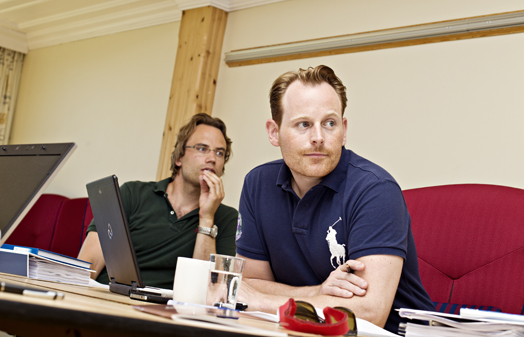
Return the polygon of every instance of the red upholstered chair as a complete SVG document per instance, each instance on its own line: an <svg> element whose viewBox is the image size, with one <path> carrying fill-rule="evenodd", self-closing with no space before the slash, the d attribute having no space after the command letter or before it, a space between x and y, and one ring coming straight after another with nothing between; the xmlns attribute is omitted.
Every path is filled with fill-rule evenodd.
<svg viewBox="0 0 524 337"><path fill-rule="evenodd" d="M77 257L81 246L85 238L85 232L93 217L88 198L82 198L70 199L63 196L51 194L42 194L15 230L8 239L6 243L17 245L39 248L52 251L69 256Z"/></svg>
<svg viewBox="0 0 524 337"><path fill-rule="evenodd" d="M85 232L92 218L93 218L89 202L87 198L77 198L75 199L68 199L64 200L56 222L55 232L51 243L50 250L68 256L77 257L85 236Z"/></svg>
<svg viewBox="0 0 524 337"><path fill-rule="evenodd" d="M52 238L53 238L56 221L62 202L68 198L59 195L49 194L42 194L19 224L15 231L11 234L6 243L50 250Z"/></svg>
<svg viewBox="0 0 524 337"><path fill-rule="evenodd" d="M475 184L459 184L412 189L403 191L412 222L412 229L416 244L420 271L423 284L434 302L438 302L437 309L447 306L446 312L457 312L464 305L488 308L495 307L504 312L522 314L524 309L524 190L502 186Z"/></svg>

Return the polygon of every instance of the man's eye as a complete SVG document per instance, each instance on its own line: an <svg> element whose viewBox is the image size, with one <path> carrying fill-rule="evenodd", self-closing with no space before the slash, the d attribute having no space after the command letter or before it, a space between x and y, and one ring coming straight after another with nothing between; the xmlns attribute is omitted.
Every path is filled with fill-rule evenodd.
<svg viewBox="0 0 524 337"><path fill-rule="evenodd" d="M301 128L306 128L310 125L309 124L308 122L300 122L299 124L298 122L298 127Z"/></svg>
<svg viewBox="0 0 524 337"><path fill-rule="evenodd" d="M336 125L335 121L331 120L332 121L328 121L324 124L326 124L326 126L330 127L334 127Z"/></svg>
<svg viewBox="0 0 524 337"><path fill-rule="evenodd" d="M221 150L218 150L215 152L218 157L224 157L225 155L225 151Z"/></svg>
<svg viewBox="0 0 524 337"><path fill-rule="evenodd" d="M202 146L198 146L197 145L196 150L200 152L205 152L203 153L207 152L207 147Z"/></svg>

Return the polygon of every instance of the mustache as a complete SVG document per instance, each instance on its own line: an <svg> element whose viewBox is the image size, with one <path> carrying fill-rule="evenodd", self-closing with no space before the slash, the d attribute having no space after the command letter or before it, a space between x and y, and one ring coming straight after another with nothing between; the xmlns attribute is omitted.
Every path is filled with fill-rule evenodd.
<svg viewBox="0 0 524 337"><path fill-rule="evenodd" d="M299 154L303 155L315 153L319 153L328 155L328 156L333 154L333 151L331 151L327 149L323 146L320 146L312 148L304 149L303 149L299 151Z"/></svg>

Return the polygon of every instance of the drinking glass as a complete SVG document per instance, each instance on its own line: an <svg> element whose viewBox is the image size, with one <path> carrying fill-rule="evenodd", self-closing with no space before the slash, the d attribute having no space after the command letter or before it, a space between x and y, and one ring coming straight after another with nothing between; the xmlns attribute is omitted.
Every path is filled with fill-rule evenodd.
<svg viewBox="0 0 524 337"><path fill-rule="evenodd" d="M215 254L210 254L210 260L211 264L209 274L206 304L209 305L222 307L231 309L235 309L237 300L238 290L241 283L245 261L244 259L225 255Z"/></svg>

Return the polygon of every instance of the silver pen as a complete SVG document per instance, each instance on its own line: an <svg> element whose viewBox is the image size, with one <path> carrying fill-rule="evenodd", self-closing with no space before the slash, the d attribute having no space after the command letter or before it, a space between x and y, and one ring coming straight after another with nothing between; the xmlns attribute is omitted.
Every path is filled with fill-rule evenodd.
<svg viewBox="0 0 524 337"><path fill-rule="evenodd" d="M26 296L41 298L54 299L64 299L64 294L60 292L50 291L37 289L33 288L29 288L13 284L6 283L4 282L0 282L0 292L14 293Z"/></svg>

